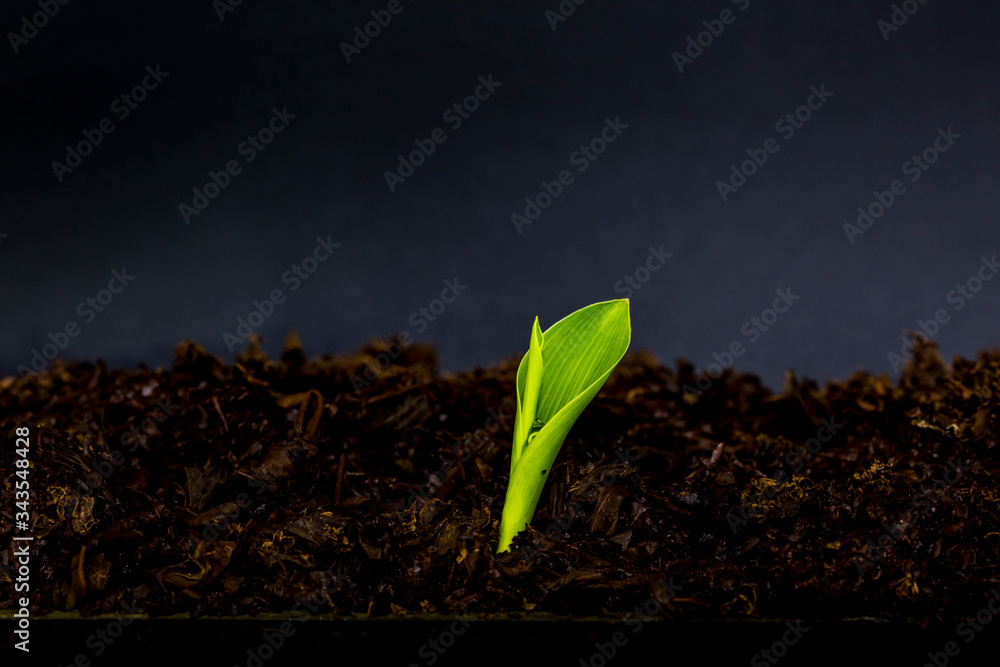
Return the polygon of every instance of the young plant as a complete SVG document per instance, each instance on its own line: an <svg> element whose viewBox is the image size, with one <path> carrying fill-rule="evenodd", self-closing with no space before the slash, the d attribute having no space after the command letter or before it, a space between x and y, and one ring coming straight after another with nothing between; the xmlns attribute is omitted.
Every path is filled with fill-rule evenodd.
<svg viewBox="0 0 1000 667"><path fill-rule="evenodd" d="M628 298L592 304L572 313L542 332L536 317L533 325L528 352L521 361L516 378L516 408L510 476L501 518L498 553L508 551L513 538L531 522L545 482L563 442L579 416L604 384L629 347L631 333Z"/></svg>

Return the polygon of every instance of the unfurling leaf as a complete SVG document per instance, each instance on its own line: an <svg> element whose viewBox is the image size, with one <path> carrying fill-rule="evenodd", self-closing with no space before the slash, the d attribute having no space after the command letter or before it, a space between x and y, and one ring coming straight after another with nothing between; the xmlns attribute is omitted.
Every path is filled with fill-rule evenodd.
<svg viewBox="0 0 1000 667"><path fill-rule="evenodd" d="M511 458L511 473L501 519L498 553L508 550L513 537L527 526L532 519L545 482L563 442L579 416L604 384L629 347L631 333L628 298L591 304L571 314L556 323L543 333L536 318L533 325L528 352L521 361L516 378L517 409Z"/></svg>

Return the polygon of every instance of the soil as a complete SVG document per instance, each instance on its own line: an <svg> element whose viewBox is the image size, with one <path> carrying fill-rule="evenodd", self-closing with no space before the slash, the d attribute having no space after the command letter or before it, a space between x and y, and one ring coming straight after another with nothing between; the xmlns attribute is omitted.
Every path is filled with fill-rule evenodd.
<svg viewBox="0 0 1000 667"><path fill-rule="evenodd" d="M71 609L86 617L137 608L152 617L179 614L228 617L286 612L310 600L316 613L337 615L490 614L540 613L589 617L618 616L646 608L674 619L875 618L942 627L979 610L1000 582L998 419L1000 351L944 365L933 343L918 343L899 381L862 372L824 387L790 373L780 394L765 388L756 377L729 370L710 382L683 360L668 368L648 353L629 353L578 421L559 454L532 524L505 554L494 554L508 475L518 357L465 373L441 373L433 347L374 342L348 356L308 359L292 335L278 361L265 357L256 341L230 366L190 341L178 346L172 369L108 369L102 362L59 364L33 377L0 379L0 432L12 444L15 426L31 427L33 616ZM9 585L16 567L10 548L0 553L0 580ZM0 535L15 535L13 502L2 507ZM2 443L2 470L14 470L14 447ZM13 499L16 476L6 475L4 496ZM14 597L0 600L0 609L14 609Z"/></svg>

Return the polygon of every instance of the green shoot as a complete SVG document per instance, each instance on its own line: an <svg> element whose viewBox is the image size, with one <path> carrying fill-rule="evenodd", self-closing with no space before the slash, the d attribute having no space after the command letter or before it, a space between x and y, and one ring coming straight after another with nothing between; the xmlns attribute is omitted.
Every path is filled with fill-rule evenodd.
<svg viewBox="0 0 1000 667"><path fill-rule="evenodd" d="M510 477L501 519L498 553L508 551L513 538L531 522L547 476L566 437L579 416L604 384L629 347L631 333L628 298L592 304L572 313L542 332L536 316L532 329L528 353L522 359L516 377L516 409Z"/></svg>

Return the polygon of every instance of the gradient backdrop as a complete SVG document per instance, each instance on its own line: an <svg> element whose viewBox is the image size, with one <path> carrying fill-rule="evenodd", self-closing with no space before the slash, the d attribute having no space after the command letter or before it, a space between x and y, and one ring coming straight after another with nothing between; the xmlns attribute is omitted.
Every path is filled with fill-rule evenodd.
<svg viewBox="0 0 1000 667"><path fill-rule="evenodd" d="M446 370L472 369L527 350L531 320L538 314L543 328L588 303L632 295L633 349L650 349L668 364L681 355L703 369L740 341L736 367L779 389L786 368L822 381L865 369L897 375L887 354L900 352L902 331L925 326L948 359L1000 344L1000 280L993 280L1000 251L1000 133L997 122L1000 10L984 2L777 2L718 0L711 2L390 2L197 3L5 2L0 17L4 113L0 237L0 374L13 374L54 339L66 360L103 358L113 365L169 365L174 344L189 337L229 360L246 343L223 338L277 289L284 300L254 319L268 351L276 354L287 331L297 330L309 355L351 352L369 339L402 333L438 345ZM340 247L315 254L318 238ZM858 227L859 207L874 214Z"/></svg>

